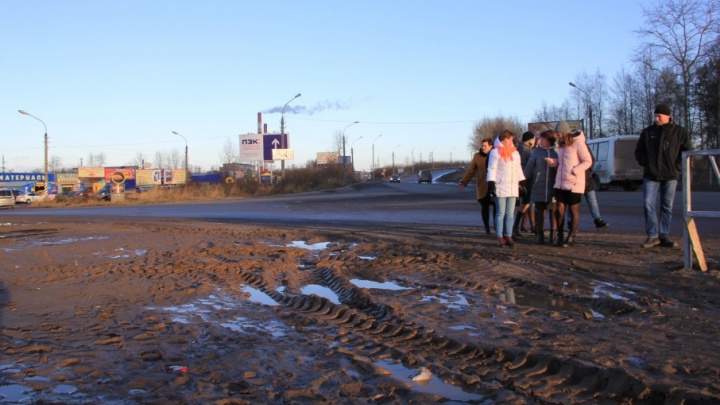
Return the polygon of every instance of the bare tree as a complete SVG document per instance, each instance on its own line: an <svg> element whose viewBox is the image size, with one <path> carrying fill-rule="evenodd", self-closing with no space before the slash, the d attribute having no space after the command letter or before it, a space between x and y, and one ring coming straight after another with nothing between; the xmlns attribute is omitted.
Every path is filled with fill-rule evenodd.
<svg viewBox="0 0 720 405"><path fill-rule="evenodd" d="M156 151L155 154L155 164L156 168L163 169L170 168L169 162L166 158L166 154L161 151Z"/></svg>
<svg viewBox="0 0 720 405"><path fill-rule="evenodd" d="M100 152L95 155L96 162L99 167L101 167L105 166L107 160L104 152Z"/></svg>
<svg viewBox="0 0 720 405"><path fill-rule="evenodd" d="M132 161L131 165L137 166L139 168L144 168L144 163L145 165L146 160L142 152L137 152L136 155L135 159Z"/></svg>
<svg viewBox="0 0 720 405"><path fill-rule="evenodd" d="M232 140L232 139L228 137L225 144L224 143L223 148L220 153L220 157L221 163L236 163L240 161L239 153L239 149Z"/></svg>
<svg viewBox="0 0 720 405"><path fill-rule="evenodd" d="M184 159L185 158L181 157L180 153L177 149L173 149L167 157L170 169L171 168L176 168L174 169L184 168Z"/></svg>
<svg viewBox="0 0 720 405"><path fill-rule="evenodd" d="M333 141L333 145L334 149L338 151L338 156L342 156L343 139L343 135L341 131L337 131L334 136Z"/></svg>
<svg viewBox="0 0 720 405"><path fill-rule="evenodd" d="M643 41L638 49L636 60L650 59L659 63L659 68L670 67L679 77L680 86L674 95L679 102L685 126L692 135L694 127L691 118L692 95L691 86L695 78L697 65L703 61L707 48L715 42L720 31L719 17L720 5L719 0L665 0L656 4L654 8L643 8L644 22L641 29L636 31Z"/></svg>
<svg viewBox="0 0 720 405"><path fill-rule="evenodd" d="M527 125L522 124L517 117L510 117L498 116L496 117L485 117L476 123L474 128L473 133L470 137L467 145L470 150L475 151L479 150L482 140L486 138L494 138L503 131L507 129L515 133L519 140L523 130Z"/></svg>
<svg viewBox="0 0 720 405"><path fill-rule="evenodd" d="M56 156L52 156L49 160L48 162L49 170L54 173L57 173L62 167L62 160L60 157Z"/></svg>

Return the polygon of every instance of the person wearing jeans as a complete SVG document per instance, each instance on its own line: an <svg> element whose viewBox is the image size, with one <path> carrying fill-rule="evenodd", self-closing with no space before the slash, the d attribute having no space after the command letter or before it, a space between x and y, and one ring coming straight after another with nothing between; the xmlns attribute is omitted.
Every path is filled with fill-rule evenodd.
<svg viewBox="0 0 720 405"><path fill-rule="evenodd" d="M678 180L681 174L682 158L682 152L692 149L691 139L686 130L673 122L671 108L665 104L658 104L654 112L654 124L644 129L641 133L636 145L635 156L639 164L644 168L643 179L643 192L646 239L641 246L646 249L657 246L668 247L676 247L677 243L669 238L670 227L674 197ZM658 200L660 201L660 211L657 210Z"/></svg>
<svg viewBox="0 0 720 405"><path fill-rule="evenodd" d="M521 164L521 158L514 144L515 135L510 130L504 130L495 141L494 148L489 154L487 177L489 194L495 197L496 213L496 228L498 240L497 244L499 247L508 246L513 247L515 243L512 234L514 219L514 213L516 200L525 189L524 184L525 178Z"/></svg>
<svg viewBox="0 0 720 405"><path fill-rule="evenodd" d="M668 237L670 229L674 197L678 181L676 180L653 181L646 178L643 181L643 189L644 211L647 235L660 235L659 241L661 246L668 247L676 247L676 243L669 241ZM657 203L659 197L660 202L659 225L658 220ZM652 241L654 244L654 237Z"/></svg>

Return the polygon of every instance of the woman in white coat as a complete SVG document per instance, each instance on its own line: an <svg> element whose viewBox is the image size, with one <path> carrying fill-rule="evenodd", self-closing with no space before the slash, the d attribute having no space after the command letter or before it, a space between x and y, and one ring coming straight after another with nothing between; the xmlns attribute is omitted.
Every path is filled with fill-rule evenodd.
<svg viewBox="0 0 720 405"><path fill-rule="evenodd" d="M507 245L512 247L515 243L512 236L512 231L514 220L514 214L516 201L524 187L525 178L521 162L521 157L514 144L515 136L511 131L505 130L496 138L494 148L489 155L487 179L490 195L495 196L496 214L495 222L498 239L497 245L501 247Z"/></svg>

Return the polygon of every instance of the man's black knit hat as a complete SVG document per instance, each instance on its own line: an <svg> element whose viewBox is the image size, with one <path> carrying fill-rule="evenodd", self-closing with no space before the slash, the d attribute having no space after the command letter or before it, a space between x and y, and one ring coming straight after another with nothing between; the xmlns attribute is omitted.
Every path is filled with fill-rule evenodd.
<svg viewBox="0 0 720 405"><path fill-rule="evenodd" d="M670 116L672 115L672 111L670 107L666 104L662 103L664 104L659 104L655 109L654 114L660 114Z"/></svg>

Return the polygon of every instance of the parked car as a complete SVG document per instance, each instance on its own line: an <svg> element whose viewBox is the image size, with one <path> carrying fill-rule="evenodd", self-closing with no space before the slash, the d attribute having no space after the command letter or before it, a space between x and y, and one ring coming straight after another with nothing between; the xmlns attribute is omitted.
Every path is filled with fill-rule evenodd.
<svg viewBox="0 0 720 405"><path fill-rule="evenodd" d="M6 207L9 209L13 209L15 205L16 202L11 189L0 189L0 207Z"/></svg>
<svg viewBox="0 0 720 405"><path fill-rule="evenodd" d="M421 170L418 175L418 184L425 182L430 183L428 184L432 183L432 172L429 170Z"/></svg>
<svg viewBox="0 0 720 405"><path fill-rule="evenodd" d="M391 174L389 181L391 182L395 182L400 183L400 178L399 174L393 174L392 176Z"/></svg>
<svg viewBox="0 0 720 405"><path fill-rule="evenodd" d="M17 203L18 201L18 197L23 194L19 190L11 189L10 190L13 196L13 198Z"/></svg>
<svg viewBox="0 0 720 405"><path fill-rule="evenodd" d="M22 194L16 198L17 201L29 204L31 203L45 200L46 196L44 195L33 192L30 192Z"/></svg>

